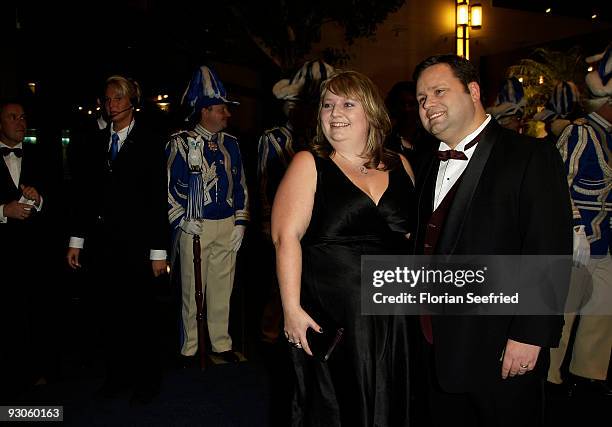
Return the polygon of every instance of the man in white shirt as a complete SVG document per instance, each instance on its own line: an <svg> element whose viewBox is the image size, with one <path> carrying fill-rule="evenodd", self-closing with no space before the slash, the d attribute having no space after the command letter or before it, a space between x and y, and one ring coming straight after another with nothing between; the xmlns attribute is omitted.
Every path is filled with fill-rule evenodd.
<svg viewBox="0 0 612 427"><path fill-rule="evenodd" d="M0 260L2 264L0 284L0 343L0 396L0 401L5 401L46 374L42 371L44 363L40 358L40 341L36 337L42 332L40 310L36 309L42 283L43 260L45 239L41 224L41 213L43 205L44 172L36 146L24 143L27 124L23 106L14 100L0 103Z"/></svg>
<svg viewBox="0 0 612 427"><path fill-rule="evenodd" d="M9 218L22 221L28 219L34 211L41 209L42 198L34 186L26 185L20 182L23 151L23 141L25 137L26 127L26 122L25 113L22 106L16 103L6 103L0 107L0 148L4 162L15 187L20 189L21 195L19 199L12 200L7 203L0 204L0 223L6 223Z"/></svg>
<svg viewBox="0 0 612 427"><path fill-rule="evenodd" d="M155 318L152 279L166 272L166 250L168 243L168 223L166 213L166 174L162 137L150 130L145 121L134 117L141 97L140 88L136 82L122 76L112 76L106 81L104 106L112 124L91 139L87 150L82 149L81 164L75 177L75 217L71 223L72 231L67 254L68 265L75 270L81 266L81 251L88 254L90 276L96 288L103 334L102 346L107 364L107 379L99 394L110 397L126 388L134 388L132 402L138 404L150 402L158 392L160 378L159 353L156 343Z"/></svg>
<svg viewBox="0 0 612 427"><path fill-rule="evenodd" d="M568 255L572 252L571 211L562 162L555 148L503 128L485 112L481 102L479 77L475 68L469 61L455 55L438 55L427 59L417 66L414 74L421 120L426 130L440 140L438 153L423 161L425 173L417 177L419 221L416 239L417 253L451 255ZM485 425L489 426L538 425L541 418L541 386L548 367L548 348L558 345L562 324L562 317L532 315L438 315L421 317L425 354L428 361L430 409L434 425ZM542 292L555 292L542 284Z"/></svg>

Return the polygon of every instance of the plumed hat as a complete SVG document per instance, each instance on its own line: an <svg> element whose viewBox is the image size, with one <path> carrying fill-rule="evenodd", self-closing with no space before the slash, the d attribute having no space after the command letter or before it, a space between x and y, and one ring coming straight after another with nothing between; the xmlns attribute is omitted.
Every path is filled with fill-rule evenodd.
<svg viewBox="0 0 612 427"><path fill-rule="evenodd" d="M221 81L212 68L203 65L195 71L182 97L181 104L190 108L189 118L197 113L203 108L214 105L227 104L239 105L239 103L228 99L226 91Z"/></svg>
<svg viewBox="0 0 612 427"><path fill-rule="evenodd" d="M510 116L517 115L523 115L526 102L524 96L524 92L522 84L516 77L510 77L504 81L498 93L494 106L488 108L487 112L492 115L495 119L499 119Z"/></svg>
<svg viewBox="0 0 612 427"><path fill-rule="evenodd" d="M570 81L563 81L556 84L550 97L544 109L533 116L535 120L545 121L549 121L561 118L566 118L569 114L573 112L580 101L580 94L576 85Z"/></svg>
<svg viewBox="0 0 612 427"><path fill-rule="evenodd" d="M612 44L610 44L604 52L590 57L587 57L585 61L589 64L593 64L598 63L594 69L586 75L585 80L590 92L590 98L587 102L591 111L595 110L600 106L609 100L612 95Z"/></svg>
<svg viewBox="0 0 612 427"><path fill-rule="evenodd" d="M291 79L282 79L274 85L272 91L275 97L280 100L294 101L305 100L318 99L320 87L321 83L333 75L334 71L333 67L321 60L314 60L305 62L302 66Z"/></svg>

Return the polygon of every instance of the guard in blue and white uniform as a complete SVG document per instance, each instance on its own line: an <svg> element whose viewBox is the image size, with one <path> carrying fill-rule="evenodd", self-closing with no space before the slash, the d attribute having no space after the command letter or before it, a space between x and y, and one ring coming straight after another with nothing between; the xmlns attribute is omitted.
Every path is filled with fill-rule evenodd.
<svg viewBox="0 0 612 427"><path fill-rule="evenodd" d="M581 317L577 328L570 368L571 373L583 379L598 391L609 396L612 392L605 382L612 348L612 258L610 254L611 236L612 196L612 45L603 53L586 59L597 67L585 77L591 96L585 101L588 114L583 122L575 122L564 129L559 138L557 145L567 168L567 177L571 195L574 220L574 262L584 267L577 270L592 281L592 293L581 308ZM559 348L551 350L551 365L548 378L554 384L562 381L559 369L564 358L575 317L574 313L566 314L564 331Z"/></svg>
<svg viewBox="0 0 612 427"><path fill-rule="evenodd" d="M561 81L556 84L550 97L544 109L534 115L533 119L544 122L548 140L556 142L564 129L576 119L576 124L583 124L587 121L584 118L584 112L580 104L580 93L578 87L571 81Z"/></svg>
<svg viewBox="0 0 612 427"><path fill-rule="evenodd" d="M515 77L511 77L504 80L499 90L494 106L489 107L486 111L503 127L522 133L523 119L526 103L523 86L521 82Z"/></svg>
<svg viewBox="0 0 612 427"><path fill-rule="evenodd" d="M291 79L282 79L273 86L272 91L275 97L283 103L282 107L287 120L286 124L266 130L261 136L258 145L258 183L261 208L261 230L265 239L270 263L269 267L272 277L270 281L271 290L264 309L261 328L262 340L266 342L276 342L280 331L282 309L278 285L275 274L274 248L271 239L271 209L277 189L291 160L296 153L307 148L315 130L321 83L333 74L333 67L321 60L306 61Z"/></svg>
<svg viewBox="0 0 612 427"><path fill-rule="evenodd" d="M181 355L192 356L197 352L197 335L193 241L193 235L200 235L201 247L202 284L207 308L207 324L213 352L229 362L238 362L240 358L232 351L232 340L228 331L230 303L235 271L236 254L240 247L249 218L247 190L239 146L237 138L223 131L230 116L228 105L236 102L228 100L224 86L216 74L210 67L202 66L195 72L182 100L183 104L191 108L190 118L200 120L193 130L173 134L166 148L169 182L168 192L169 218L172 227L174 247L180 257L182 290L182 338Z"/></svg>
<svg viewBox="0 0 612 427"><path fill-rule="evenodd" d="M272 89L274 96L283 102L283 111L287 118L287 122L283 125L265 131L258 141L258 178L260 195L262 207L262 231L266 236L270 236L270 223L271 207L279 184L291 160L296 152L307 149L311 133L316 127L316 119L320 84L333 74L333 68L322 60L314 60L305 62L291 79L283 79L276 83Z"/></svg>

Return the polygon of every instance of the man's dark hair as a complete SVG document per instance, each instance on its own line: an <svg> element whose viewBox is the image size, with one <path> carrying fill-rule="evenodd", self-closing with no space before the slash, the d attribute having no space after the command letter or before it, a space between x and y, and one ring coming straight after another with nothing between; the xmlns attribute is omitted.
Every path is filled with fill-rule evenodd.
<svg viewBox="0 0 612 427"><path fill-rule="evenodd" d="M21 99L15 98L6 98L4 99L0 99L0 114L2 114L3 110L9 105L19 105L23 108L25 109L25 106Z"/></svg>
<svg viewBox="0 0 612 427"><path fill-rule="evenodd" d="M424 70L436 64L448 64L451 68L454 74L464 85L467 92L469 92L468 83L475 82L480 85L480 79L478 71L470 61L462 57L452 54L444 54L442 55L435 55L426 59L417 65L413 74L413 80L416 82Z"/></svg>

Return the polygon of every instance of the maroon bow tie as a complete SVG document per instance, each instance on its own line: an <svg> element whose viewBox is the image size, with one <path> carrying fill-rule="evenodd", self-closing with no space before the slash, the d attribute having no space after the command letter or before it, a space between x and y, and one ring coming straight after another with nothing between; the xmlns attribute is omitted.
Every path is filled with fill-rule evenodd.
<svg viewBox="0 0 612 427"><path fill-rule="evenodd" d="M14 155L20 158L23 154L23 150L20 148L16 148L0 147L0 153L1 153L3 157L7 156L11 153L14 153Z"/></svg>
<svg viewBox="0 0 612 427"><path fill-rule="evenodd" d="M460 160L468 160L467 156L465 155L464 151L460 151L452 149L448 150L442 150L437 152L437 155L440 161L448 161L449 159ZM470 142L465 146L464 150L466 151L478 143L480 135L479 135Z"/></svg>
<svg viewBox="0 0 612 427"><path fill-rule="evenodd" d="M438 151L437 155L441 162L442 161L446 161L450 159L459 160L468 160L467 156L465 155L463 151L459 151L452 149L448 150Z"/></svg>

